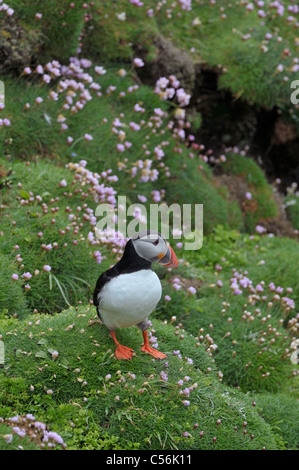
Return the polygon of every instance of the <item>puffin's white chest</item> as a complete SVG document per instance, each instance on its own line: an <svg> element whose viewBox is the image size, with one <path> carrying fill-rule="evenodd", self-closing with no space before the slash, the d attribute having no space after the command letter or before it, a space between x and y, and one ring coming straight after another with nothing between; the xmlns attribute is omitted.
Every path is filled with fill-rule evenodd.
<svg viewBox="0 0 299 470"><path fill-rule="evenodd" d="M133 326L145 320L155 308L161 297L162 290L160 281L156 273L149 269L147 269L128 274L122 274L114 278L105 285L99 295L101 297L100 312L102 318L105 325L110 329Z"/></svg>

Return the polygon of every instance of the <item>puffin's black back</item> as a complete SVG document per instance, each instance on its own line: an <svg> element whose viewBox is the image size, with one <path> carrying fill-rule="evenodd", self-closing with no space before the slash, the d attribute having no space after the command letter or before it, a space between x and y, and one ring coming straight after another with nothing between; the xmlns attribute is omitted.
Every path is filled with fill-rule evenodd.
<svg viewBox="0 0 299 470"><path fill-rule="evenodd" d="M93 302L97 309L98 314L100 317L98 307L101 300L99 294L105 284L115 277L121 274L126 274L138 271L144 269L151 269L151 262L139 256L135 250L131 239L126 244L122 258L114 266L103 273L99 277L94 291L93 298Z"/></svg>

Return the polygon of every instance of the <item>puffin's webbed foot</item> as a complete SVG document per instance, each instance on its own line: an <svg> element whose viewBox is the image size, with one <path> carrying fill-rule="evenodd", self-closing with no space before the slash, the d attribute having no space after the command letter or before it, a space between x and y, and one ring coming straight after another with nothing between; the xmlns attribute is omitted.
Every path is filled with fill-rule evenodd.
<svg viewBox="0 0 299 470"><path fill-rule="evenodd" d="M118 360L131 360L133 356L134 351L131 349L120 344L118 344L115 350L115 355Z"/></svg>
<svg viewBox="0 0 299 470"><path fill-rule="evenodd" d="M116 344L115 355L118 360L131 360L133 356L134 351L132 349L122 345L118 342L115 336L115 332L114 331L110 331L110 334Z"/></svg>
<svg viewBox="0 0 299 470"><path fill-rule="evenodd" d="M155 349L149 345L147 331L143 331L144 344L142 348L141 347L141 351L145 352L151 355L157 359L164 359L168 356L167 355Z"/></svg>

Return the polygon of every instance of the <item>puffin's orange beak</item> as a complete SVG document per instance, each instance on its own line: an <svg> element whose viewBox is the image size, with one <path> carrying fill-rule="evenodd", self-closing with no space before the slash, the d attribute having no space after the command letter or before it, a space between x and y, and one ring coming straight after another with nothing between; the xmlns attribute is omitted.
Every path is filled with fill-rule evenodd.
<svg viewBox="0 0 299 470"><path fill-rule="evenodd" d="M158 262L166 267L175 268L179 267L178 266L178 262L175 253L169 244L168 243L168 248L166 253Z"/></svg>

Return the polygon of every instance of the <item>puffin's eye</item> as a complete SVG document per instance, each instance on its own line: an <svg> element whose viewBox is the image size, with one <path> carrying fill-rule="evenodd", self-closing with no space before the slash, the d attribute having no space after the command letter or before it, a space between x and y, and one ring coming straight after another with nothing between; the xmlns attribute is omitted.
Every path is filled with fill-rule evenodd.
<svg viewBox="0 0 299 470"><path fill-rule="evenodd" d="M158 239L154 241L153 244L153 245L157 246L159 242L159 239Z"/></svg>

